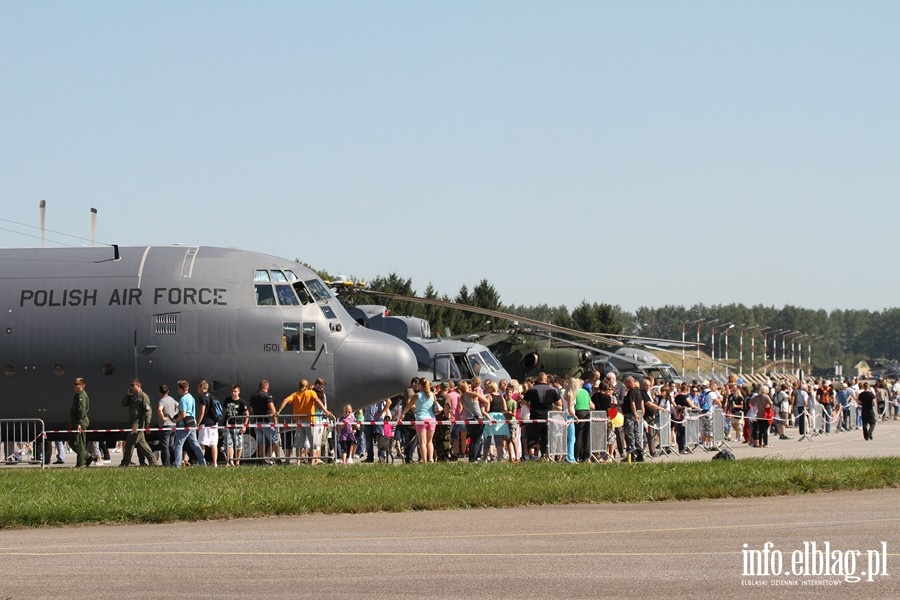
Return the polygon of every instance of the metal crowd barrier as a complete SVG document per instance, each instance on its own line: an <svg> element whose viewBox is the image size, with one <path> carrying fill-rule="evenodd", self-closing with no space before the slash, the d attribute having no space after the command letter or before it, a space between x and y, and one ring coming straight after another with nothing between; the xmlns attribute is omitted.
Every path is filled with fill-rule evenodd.
<svg viewBox="0 0 900 600"><path fill-rule="evenodd" d="M597 459L606 455L607 451L608 426L607 415L606 411L590 411L589 439L591 460Z"/></svg>
<svg viewBox="0 0 900 600"><path fill-rule="evenodd" d="M711 409L710 414L713 420L712 424L713 434L713 444L714 448L720 449L723 447L730 448L727 444L725 438L725 412L721 407L716 406Z"/></svg>
<svg viewBox="0 0 900 600"><path fill-rule="evenodd" d="M248 424L246 431L241 435L242 463L305 462L309 463L318 460L324 462L334 461L339 452L334 446L334 422L320 415L314 415L316 422L310 423L310 415L283 415L278 415L276 422L272 422L271 417L263 415L240 416L227 418L224 428L224 436L229 436L235 429L239 430L246 420ZM311 433L313 447L307 450L304 456L300 455ZM313 449L318 448L319 456L314 456Z"/></svg>
<svg viewBox="0 0 900 600"><path fill-rule="evenodd" d="M555 457L565 457L567 454L567 429L568 423L566 419L566 413L563 411L549 411L547 419L548 439L548 454L551 459Z"/></svg>
<svg viewBox="0 0 900 600"><path fill-rule="evenodd" d="M44 454L44 422L40 419L0 419L0 451L2 451L2 460L0 464L11 465L40 465L42 469L45 465Z"/></svg>
<svg viewBox="0 0 900 600"><path fill-rule="evenodd" d="M859 429L858 422L858 406L851 402L848 406L849 422L850 426L850 430L855 430Z"/></svg>
<svg viewBox="0 0 900 600"><path fill-rule="evenodd" d="M824 411L822 406L816 402L812 401L811 404L811 409L810 414L812 421L812 435L818 435L824 433Z"/></svg>
<svg viewBox="0 0 900 600"><path fill-rule="evenodd" d="M663 410L657 413L657 417L659 426L659 440L660 450L667 454L671 452L673 447L671 419L671 415L667 410Z"/></svg>
<svg viewBox="0 0 900 600"><path fill-rule="evenodd" d="M684 421L683 425L685 430L685 450L692 453L694 448L699 447L699 433L700 429L699 425L700 419L700 415L699 411L687 409L684 414Z"/></svg>

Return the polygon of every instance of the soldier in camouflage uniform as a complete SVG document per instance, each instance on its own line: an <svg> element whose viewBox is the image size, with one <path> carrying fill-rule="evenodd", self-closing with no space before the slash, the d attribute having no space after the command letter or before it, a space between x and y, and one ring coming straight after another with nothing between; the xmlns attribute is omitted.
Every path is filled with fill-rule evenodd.
<svg viewBox="0 0 900 600"><path fill-rule="evenodd" d="M452 442L451 437L452 427L448 424L438 424L436 428L433 439L434 446L437 459L441 461L448 461L452 459ZM445 410L435 416L442 421L450 418L447 394L449 387L448 383L444 382L440 384L437 396L438 402Z"/></svg>
<svg viewBox="0 0 900 600"><path fill-rule="evenodd" d="M137 447L138 454L144 458L152 467L159 464L154 454L146 441L144 429L149 426L152 412L149 397L142 390L141 380L133 379L126 394L122 400L122 405L128 407L131 430L126 439L120 466L127 467L130 463L133 450Z"/></svg>
<svg viewBox="0 0 900 600"><path fill-rule="evenodd" d="M75 389L75 393L70 410L71 438L71 444L72 448L76 454L76 467L83 467L89 465L86 461L87 454L86 441L86 431L89 425L88 413L89 409L89 395L84 391L85 383L84 379L79 377L74 380L73 385Z"/></svg>

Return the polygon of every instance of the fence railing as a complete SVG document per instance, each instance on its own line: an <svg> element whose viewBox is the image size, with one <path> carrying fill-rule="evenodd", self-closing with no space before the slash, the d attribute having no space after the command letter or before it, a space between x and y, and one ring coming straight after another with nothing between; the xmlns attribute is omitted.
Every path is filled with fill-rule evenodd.
<svg viewBox="0 0 900 600"><path fill-rule="evenodd" d="M45 452L44 444L45 430L43 421L39 419L0 419L0 452L2 452L2 464L9 465L38 465L43 468L45 464L44 456Z"/></svg>

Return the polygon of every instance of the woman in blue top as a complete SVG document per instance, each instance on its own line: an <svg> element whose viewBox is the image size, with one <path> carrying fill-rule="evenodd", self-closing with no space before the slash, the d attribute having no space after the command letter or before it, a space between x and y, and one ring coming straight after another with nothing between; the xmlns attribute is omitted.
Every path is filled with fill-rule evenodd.
<svg viewBox="0 0 900 600"><path fill-rule="evenodd" d="M485 460L490 460L492 443L496 450L496 459L499 463L502 459L506 442L509 438L509 428L506 422L506 403L504 397L500 394L497 382L489 379L484 385L489 403L488 417L493 423L486 424L483 431Z"/></svg>
<svg viewBox="0 0 900 600"><path fill-rule="evenodd" d="M433 440L436 424L435 414L443 411L436 401L429 379L421 378L414 389L417 393L403 411L398 420L402 420L403 415L411 411L415 410L415 427L418 440L420 462L434 463L436 458Z"/></svg>

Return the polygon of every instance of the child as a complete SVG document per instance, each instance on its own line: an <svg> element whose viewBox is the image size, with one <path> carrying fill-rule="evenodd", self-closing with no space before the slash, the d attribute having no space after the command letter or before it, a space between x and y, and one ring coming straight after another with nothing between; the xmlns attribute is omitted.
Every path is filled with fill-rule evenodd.
<svg viewBox="0 0 900 600"><path fill-rule="evenodd" d="M383 432L378 441L379 462L394 462L394 442L393 427L389 420L385 420L383 424Z"/></svg>
<svg viewBox="0 0 900 600"><path fill-rule="evenodd" d="M340 426L340 431L339 438L342 464L353 464L353 456L355 452L357 442L355 432L358 428L357 421L353 413L352 406L348 404L343 408L343 415L339 418Z"/></svg>

